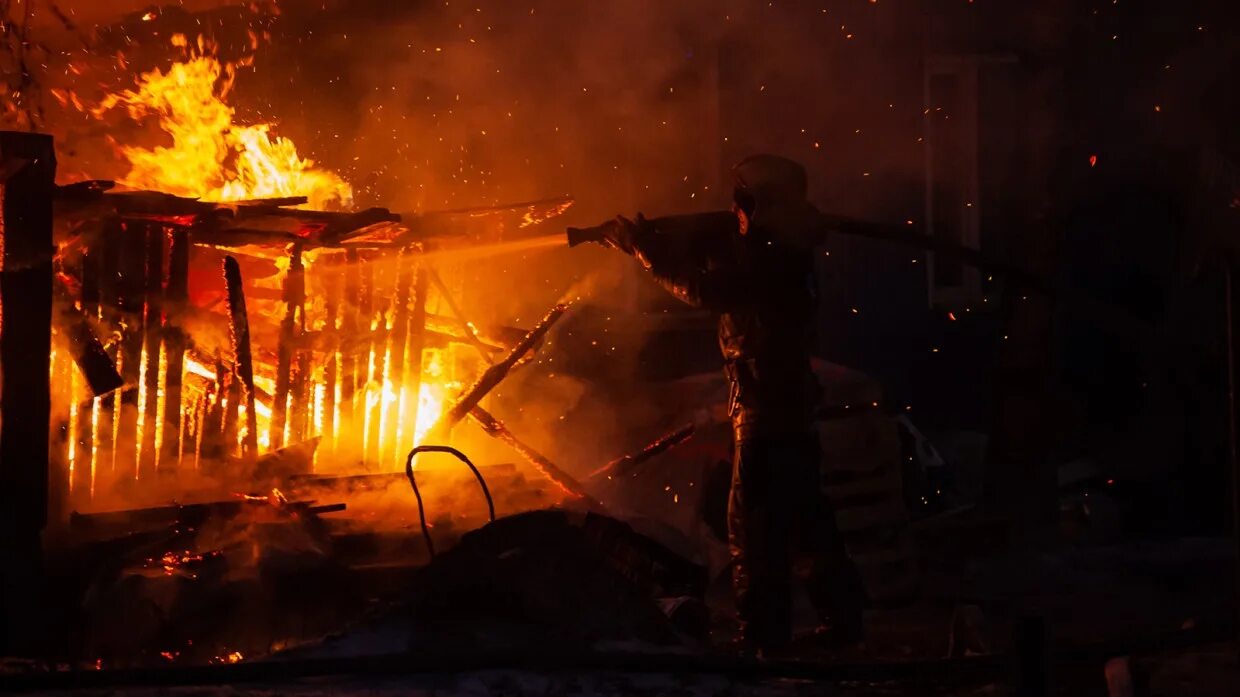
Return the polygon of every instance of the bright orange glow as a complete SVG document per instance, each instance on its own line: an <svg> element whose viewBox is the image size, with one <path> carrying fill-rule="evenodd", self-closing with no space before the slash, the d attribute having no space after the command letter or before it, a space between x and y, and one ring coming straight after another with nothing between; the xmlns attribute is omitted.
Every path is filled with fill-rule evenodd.
<svg viewBox="0 0 1240 697"><path fill-rule="evenodd" d="M235 79L235 65L219 63L213 46L199 38L196 51L181 35L176 35L172 44L187 48L188 56L165 71L156 69L141 75L135 88L107 96L95 111L96 116L122 105L134 120L156 117L160 127L171 139L173 144L152 147L124 146L120 149L132 167L122 182L127 186L216 201L226 201L306 195L312 208L351 207L353 190L338 174L317 168L312 160L301 158L292 140L271 134L272 124L262 123L247 125L235 123L235 110L225 101Z"/></svg>

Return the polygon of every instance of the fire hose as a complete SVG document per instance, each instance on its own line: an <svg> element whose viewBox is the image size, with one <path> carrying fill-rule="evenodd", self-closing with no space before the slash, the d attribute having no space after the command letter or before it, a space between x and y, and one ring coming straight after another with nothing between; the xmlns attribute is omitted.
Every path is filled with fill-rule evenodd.
<svg viewBox="0 0 1240 697"><path fill-rule="evenodd" d="M417 502L419 519L421 531L431 558L435 558L435 551L426 518L424 503L413 472L413 463L416 456L424 452L434 452L451 454L468 466L477 479L487 503L490 523L495 521L495 510L493 500L487 483L477 467L460 451L450 446L442 445L418 445L411 450L407 458L405 472L414 494Z"/></svg>

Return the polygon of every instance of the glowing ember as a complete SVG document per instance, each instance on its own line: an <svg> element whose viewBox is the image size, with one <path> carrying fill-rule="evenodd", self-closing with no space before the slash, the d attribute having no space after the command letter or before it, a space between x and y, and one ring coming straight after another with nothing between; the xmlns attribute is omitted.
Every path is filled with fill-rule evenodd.
<svg viewBox="0 0 1240 697"><path fill-rule="evenodd" d="M95 111L96 116L122 105L134 120L157 117L160 128L172 138L172 146L140 147L123 145L121 149L132 168L123 181L124 185L210 200L225 201L306 195L312 208L351 207L353 189L336 173L316 168L312 160L301 158L292 140L271 135L271 124L240 125L234 122L235 110L225 101L235 78L235 65L221 63L214 55L214 48L200 38L196 50L189 47L183 35L173 37L173 44L188 49L188 59L174 64L165 72L158 69L140 75L136 88L107 96Z"/></svg>
<svg viewBox="0 0 1240 697"><path fill-rule="evenodd" d="M221 556L222 552L217 551L200 554L185 550L180 552L171 551L164 553L159 559L147 559L145 566L149 568L161 568L166 575L174 575L180 572L185 572L195 568L205 561L217 557ZM196 577L194 573L188 573L191 578Z"/></svg>
<svg viewBox="0 0 1240 697"><path fill-rule="evenodd" d="M217 664L233 664L241 662L244 658L243 654L238 651L232 651L215 657L210 660L210 663Z"/></svg>

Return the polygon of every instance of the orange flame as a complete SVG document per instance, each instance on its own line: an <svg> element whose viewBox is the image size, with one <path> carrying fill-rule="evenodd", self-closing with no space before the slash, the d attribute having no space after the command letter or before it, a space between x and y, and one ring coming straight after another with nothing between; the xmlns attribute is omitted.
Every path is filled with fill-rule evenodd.
<svg viewBox="0 0 1240 697"><path fill-rule="evenodd" d="M166 72L156 69L141 75L135 88L108 95L94 111L96 117L121 105L134 120L155 116L161 129L172 138L172 146L121 146L122 152L132 167L122 182L128 186L217 201L296 196L307 196L311 208L351 207L352 189L338 174L315 167L314 161L300 157L292 140L271 134L271 124L242 125L234 122L235 110L225 101L235 78L235 64L222 64L215 56L215 47L199 38L196 50L190 48L183 35L175 35L172 45L187 48L187 59L173 64Z"/></svg>

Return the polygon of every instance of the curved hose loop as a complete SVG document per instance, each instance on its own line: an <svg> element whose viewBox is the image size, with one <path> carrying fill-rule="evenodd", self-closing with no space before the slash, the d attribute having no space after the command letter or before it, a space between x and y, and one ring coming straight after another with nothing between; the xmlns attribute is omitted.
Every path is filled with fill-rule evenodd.
<svg viewBox="0 0 1240 697"><path fill-rule="evenodd" d="M410 451L407 458L405 472L418 504L418 513L421 530L431 558L435 558L435 550L426 519L423 500L416 482L413 472L413 462L416 456L424 452L435 452L451 454L468 466L477 479L487 502L490 523L495 521L495 510L493 500L486 481L476 466L460 451L450 446L442 445L419 445Z"/></svg>

